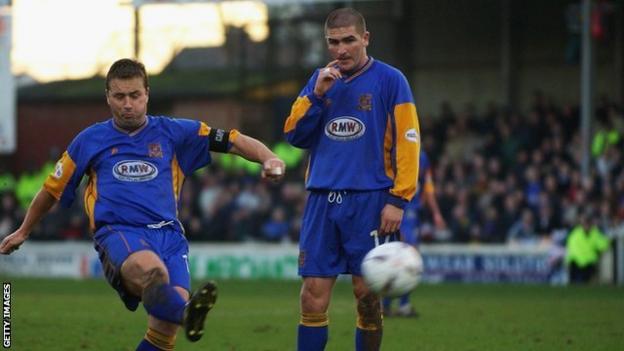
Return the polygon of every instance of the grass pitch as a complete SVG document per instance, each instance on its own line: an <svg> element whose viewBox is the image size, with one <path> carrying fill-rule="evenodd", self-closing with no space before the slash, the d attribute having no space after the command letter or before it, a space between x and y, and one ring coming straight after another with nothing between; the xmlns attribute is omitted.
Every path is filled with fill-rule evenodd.
<svg viewBox="0 0 624 351"><path fill-rule="evenodd" d="M437 350L464 351L501 350L621 350L624 344L624 288L596 286L580 287L559 287L515 285L422 285L411 296L421 315L420 319L386 318L382 351ZM114 291L102 280L46 280L1 277L12 284L11 317L12 349L29 351L70 350L134 350L146 330L146 315L142 307L133 314L126 310ZM208 316L205 338L196 343L189 343L180 332L176 350L255 351L283 351L295 349L299 285L299 281L218 281L220 289L218 303ZM354 306L349 282L339 281L335 289L330 310L330 334L327 351L353 350Z"/></svg>

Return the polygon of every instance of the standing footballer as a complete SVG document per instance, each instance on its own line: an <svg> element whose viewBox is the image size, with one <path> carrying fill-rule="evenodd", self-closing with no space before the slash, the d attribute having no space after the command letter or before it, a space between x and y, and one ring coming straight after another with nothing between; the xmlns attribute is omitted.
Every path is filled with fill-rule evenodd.
<svg viewBox="0 0 624 351"><path fill-rule="evenodd" d="M325 35L329 52L333 59L326 67L316 70L294 103L284 126L285 137L292 145L309 150L310 156L306 187L310 192L307 202L300 235L299 272L303 279L300 300L301 315L298 330L297 350L302 351L324 350L328 337L328 310L332 289L339 274L352 274L353 291L357 302L357 318L355 334L355 350L379 351L382 334L382 320L379 297L368 290L361 275L361 262L366 253L375 246L371 232L377 231L381 235L390 235L398 230L402 219L404 207L416 193L420 144L418 119L414 102L407 80L399 70L367 55L370 34L366 29L365 20L359 12L349 7L331 11L325 22Z"/></svg>

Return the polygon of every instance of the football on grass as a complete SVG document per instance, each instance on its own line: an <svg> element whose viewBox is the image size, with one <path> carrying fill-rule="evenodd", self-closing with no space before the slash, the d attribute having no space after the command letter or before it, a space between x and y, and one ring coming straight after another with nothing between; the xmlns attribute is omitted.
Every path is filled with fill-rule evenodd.
<svg viewBox="0 0 624 351"><path fill-rule="evenodd" d="M362 263L362 275L369 289L378 294L383 296L394 297L400 296L413 290L419 282L423 269L423 263L422 258L418 251L411 245L401 242L389 242L376 247L366 254Z"/></svg>

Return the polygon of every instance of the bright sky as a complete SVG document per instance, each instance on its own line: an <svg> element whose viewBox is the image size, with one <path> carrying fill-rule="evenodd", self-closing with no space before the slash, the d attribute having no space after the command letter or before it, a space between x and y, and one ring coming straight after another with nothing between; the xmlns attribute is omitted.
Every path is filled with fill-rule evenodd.
<svg viewBox="0 0 624 351"><path fill-rule="evenodd" d="M130 1L112 0L13 0L12 70L15 75L25 74L41 82L90 77L98 73L105 74L112 62L121 57L132 57L134 49L133 34L134 18ZM243 27L254 41L263 41L268 35L268 9L261 1L211 1L204 3L142 5L141 10L141 59L151 74L160 72L180 50L186 47L220 46L225 42L223 23Z"/></svg>

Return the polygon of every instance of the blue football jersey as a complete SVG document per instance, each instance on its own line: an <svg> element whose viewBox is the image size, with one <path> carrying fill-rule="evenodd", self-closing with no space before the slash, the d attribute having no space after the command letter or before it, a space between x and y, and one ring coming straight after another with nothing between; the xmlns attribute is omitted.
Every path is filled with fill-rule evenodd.
<svg viewBox="0 0 624 351"><path fill-rule="evenodd" d="M128 133L118 129L114 124L112 119L90 126L75 137L56 165L54 172L50 174L44 184L44 188L64 206L68 206L74 201L76 190L85 174L89 177L84 196L85 207L92 231L104 225L118 224L137 226L157 226L164 223L178 223L177 218L178 200L185 177L211 162L209 136L211 128L202 122L186 119L176 119L165 117L147 116L147 123L137 131ZM236 137L238 131L232 130L230 134L230 142Z"/></svg>
<svg viewBox="0 0 624 351"><path fill-rule="evenodd" d="M353 75L337 80L321 99L313 93L319 70L314 73L293 104L291 112L284 125L285 137L292 145L309 150L310 156L306 184L308 190L377 190L388 189L391 194L408 202L415 195L420 145L419 127L415 104L408 82L398 69L370 57L368 62Z"/></svg>

